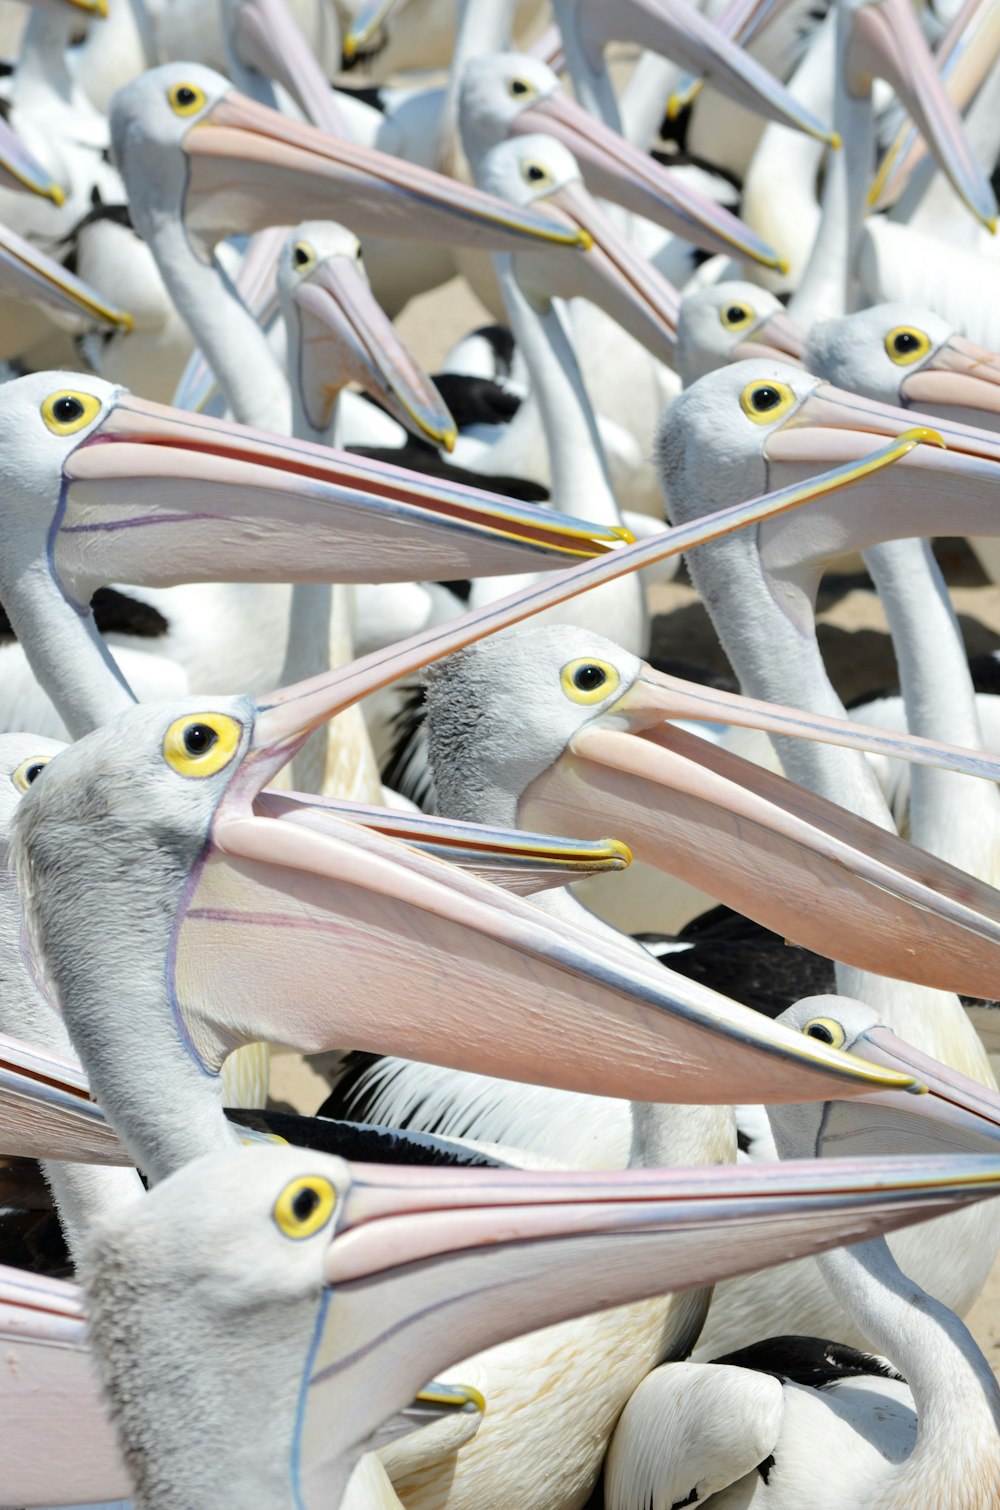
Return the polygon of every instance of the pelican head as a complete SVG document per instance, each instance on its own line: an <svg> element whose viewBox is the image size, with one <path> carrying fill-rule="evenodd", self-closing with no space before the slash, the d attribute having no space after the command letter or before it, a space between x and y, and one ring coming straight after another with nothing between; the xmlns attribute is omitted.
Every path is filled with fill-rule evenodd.
<svg viewBox="0 0 1000 1510"><path fill-rule="evenodd" d="M582 238L542 215L505 206L474 189L397 158L334 137L310 125L297 122L236 92L225 77L201 65L170 63L151 70L124 87L114 98L111 115L112 150L126 183L136 225L149 240L167 215L179 216L188 237L204 258L220 238L282 224L296 225L305 215L347 221L355 232L514 250L532 239L577 248Z"/></svg>
<svg viewBox="0 0 1000 1510"><path fill-rule="evenodd" d="M331 222L305 222L289 232L278 266L278 287L289 338L289 367L297 375L294 388L312 429L321 435L330 428L337 394L353 380L388 408L404 426L450 452L457 436L454 421L430 380L402 344L392 324L371 293L363 267L359 240L347 228Z"/></svg>
<svg viewBox="0 0 1000 1510"><path fill-rule="evenodd" d="M679 299L676 291L649 261L639 254L596 205L583 184L579 168L569 149L552 137L539 134L512 138L490 149L479 162L478 180L489 192L520 206L542 205L587 239L587 255L569 259L531 253L517 256L517 275L522 287L544 297L585 297L598 305L662 361L673 363L675 328Z"/></svg>
<svg viewBox="0 0 1000 1510"><path fill-rule="evenodd" d="M858 966L944 986L959 976L971 981L970 935L961 927L936 959L925 949L925 929L939 930L911 887L929 882L928 857L841 809L743 761L729 751L676 726L674 719L705 720L753 726L775 733L874 750L887 737L884 733L691 685L661 673L599 636L565 625L544 625L506 632L468 647L432 671L427 691L430 758L441 810L455 817L543 827L583 837L610 830L625 840L636 857L696 886L797 942ZM957 903L970 900L965 874L943 866L932 881ZM999 917L996 894L984 886L975 907L992 913L991 934ZM974 970L985 991L986 953Z"/></svg>
<svg viewBox="0 0 1000 1510"><path fill-rule="evenodd" d="M664 416L656 443L661 477L671 518L694 519L716 508L808 476L837 462L858 462L915 424L912 412L840 389L799 368L760 359L735 363L708 374L678 396ZM983 429L936 419L931 444L920 444L895 467L868 477L802 516L790 514L718 545L734 558L754 556L767 582L769 594L799 630L811 630L815 590L825 562L840 552L863 549L886 540L939 534L944 526L940 498L948 496L947 530L987 536L1000 531L1000 438Z"/></svg>
<svg viewBox="0 0 1000 1510"><path fill-rule="evenodd" d="M671 982L659 965L560 924L520 898L391 837L328 813L321 822L254 811L262 787L340 703L338 674L262 696L136 705L49 761L26 794L15 816L13 847L29 929L97 1099L139 1166L154 1179L232 1137L222 1115L219 1070L232 1048L262 1039L314 1053L344 1043L527 1080L542 1077L575 1089L656 1099L731 1100L767 1085L769 1098L830 1093L857 1075L852 1061L781 1029L693 983ZM469 1003L486 991L499 1005L488 1023ZM858 1086L909 1081L864 1067ZM782 1063L789 1042L796 1063Z"/></svg>
<svg viewBox="0 0 1000 1510"><path fill-rule="evenodd" d="M855 1241L994 1194L1000 1175L996 1158L804 1161L774 1168L617 1171L610 1175L441 1170L364 1165L288 1148L252 1148L198 1159L144 1198L98 1223L82 1262L87 1313L110 1407L140 1499L153 1493L171 1503L339 1504L349 1473L384 1421L408 1406L433 1373L500 1341L592 1310L706 1283L850 1240ZM453 1389L454 1408L482 1410L481 1396Z"/></svg>
<svg viewBox="0 0 1000 1510"><path fill-rule="evenodd" d="M995 430L1000 428L1000 357L960 335L948 321L934 312L899 303L886 303L837 319L817 322L809 333L804 361L810 370L838 386L893 405L920 410L930 415Z"/></svg>
<svg viewBox="0 0 1000 1510"><path fill-rule="evenodd" d="M804 356L805 336L786 313L780 301L767 290L746 282L735 280L705 286L684 294L681 303L677 334L678 348L677 369L686 387L707 373L732 362L758 357L778 356L798 362Z"/></svg>
<svg viewBox="0 0 1000 1510"><path fill-rule="evenodd" d="M835 1101L824 1107L779 1108L779 1116L812 1129L808 1144L795 1140L800 1153L807 1147L818 1156L831 1156L985 1152L996 1147L1000 1138L1000 1095L926 1055L890 1030L869 1005L837 994L803 998L779 1016L780 1022L819 1041L919 1078L926 1092L917 1096L901 1096L891 1091L876 1092L850 1103Z"/></svg>
<svg viewBox="0 0 1000 1510"><path fill-rule="evenodd" d="M543 134L559 140L574 154L590 193L650 219L705 250L746 257L767 267L779 266L778 253L728 211L686 184L682 176L670 172L568 97L555 74L545 63L522 54L504 52L469 61L462 76L459 117L463 144L476 175L484 154L509 136Z"/></svg>

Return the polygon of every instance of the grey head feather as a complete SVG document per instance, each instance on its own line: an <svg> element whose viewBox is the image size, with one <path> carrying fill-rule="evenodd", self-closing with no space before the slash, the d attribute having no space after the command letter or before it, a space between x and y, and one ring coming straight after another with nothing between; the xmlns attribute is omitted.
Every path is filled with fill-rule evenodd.
<svg viewBox="0 0 1000 1510"><path fill-rule="evenodd" d="M530 783L560 757L573 734L585 724L601 717L641 672L641 661L602 636L568 625L548 624L504 631L465 649L430 669L426 675L428 751L440 814L462 820L515 825L519 800ZM583 707L570 701L561 688L561 669L571 661L589 656L613 663L620 672L620 685L605 703Z"/></svg>

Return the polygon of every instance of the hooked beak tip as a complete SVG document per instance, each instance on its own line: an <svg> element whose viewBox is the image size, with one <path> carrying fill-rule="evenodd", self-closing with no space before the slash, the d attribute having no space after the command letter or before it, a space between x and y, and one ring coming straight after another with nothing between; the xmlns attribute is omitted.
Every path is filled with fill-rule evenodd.
<svg viewBox="0 0 1000 1510"><path fill-rule="evenodd" d="M576 241L576 245L583 251L589 251L593 246L593 237L591 233L583 228L579 228L577 232Z"/></svg>
<svg viewBox="0 0 1000 1510"><path fill-rule="evenodd" d="M65 193L58 184L54 183L46 190L46 195L57 208L61 208L64 204L66 199Z"/></svg>
<svg viewBox="0 0 1000 1510"><path fill-rule="evenodd" d="M454 450L457 439L457 431L454 427L441 433L440 442L441 447L450 455Z"/></svg>
<svg viewBox="0 0 1000 1510"><path fill-rule="evenodd" d="M839 133L835 131L831 131L826 139L831 149L837 151L841 150L842 146L842 139Z"/></svg>

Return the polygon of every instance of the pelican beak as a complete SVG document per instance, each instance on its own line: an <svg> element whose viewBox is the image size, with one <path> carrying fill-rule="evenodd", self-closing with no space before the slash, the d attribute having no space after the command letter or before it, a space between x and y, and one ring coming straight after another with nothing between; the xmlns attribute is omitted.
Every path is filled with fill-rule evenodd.
<svg viewBox="0 0 1000 1510"><path fill-rule="evenodd" d="M688 882L795 942L859 968L976 995L987 995L995 978L995 948L1000 939L1000 893L840 808L671 723L678 718L719 721L872 749L881 743L882 733L690 686L647 669L597 721L580 728L561 757L529 785L519 805L518 821L583 836L597 824L621 835L640 859ZM1000 774L1000 763L928 745L916 754L933 762L955 759L978 774ZM899 756L913 758L913 748L899 748Z"/></svg>
<svg viewBox="0 0 1000 1510"><path fill-rule="evenodd" d="M307 119L320 129L333 135L350 137L350 132L337 103L337 94L283 0L242 0L238 6L229 8L232 47L244 66L281 84L300 105Z"/></svg>
<svg viewBox="0 0 1000 1510"><path fill-rule="evenodd" d="M354 262L345 257L330 257L299 283L292 296L301 324L300 386L310 422L318 432L329 427L337 394L346 383L353 380L377 400L407 429L450 452L458 435L454 420L428 376L405 348ZM329 380L331 370L337 374L336 384Z"/></svg>
<svg viewBox="0 0 1000 1510"><path fill-rule="evenodd" d="M804 365L806 346L806 338L800 327L783 312L776 312L753 329L746 339L734 348L731 360L735 361L779 356L798 365Z"/></svg>
<svg viewBox="0 0 1000 1510"><path fill-rule="evenodd" d="M349 63L365 52L379 31L383 29L392 12L399 8L403 0L363 0L342 38L343 58Z"/></svg>
<svg viewBox="0 0 1000 1510"><path fill-rule="evenodd" d="M793 623L805 632L812 632L815 593L823 566L832 556L894 539L938 535L942 529L941 498L948 498L947 528L957 533L989 536L1000 532L1000 435L936 417L924 440L886 473L863 480L835 501L828 500L811 511L807 530L797 531L794 520L764 522L757 535L761 561L776 600ZM869 400L822 382L766 439L764 454L772 484L802 478L810 469L859 460L892 435L900 435L925 416ZM986 380L976 389L980 396L988 393Z"/></svg>
<svg viewBox="0 0 1000 1510"><path fill-rule="evenodd" d="M592 69L601 67L603 48L610 41L628 42L659 53L757 115L839 146L835 133L793 97L781 83L686 0L620 0L610 7L605 0L580 0L576 8L581 41Z"/></svg>
<svg viewBox="0 0 1000 1510"><path fill-rule="evenodd" d="M579 233L531 209L522 210L478 190L401 159L333 136L311 125L294 121L231 90L189 128L182 143L188 159L188 181L183 212L186 228L208 251L221 237L309 219L332 219L348 225L356 234L391 236L516 252L532 241L577 248L584 243Z"/></svg>
<svg viewBox="0 0 1000 1510"><path fill-rule="evenodd" d="M858 98L869 94L874 77L889 83L919 129L935 159L968 209L991 233L995 231L998 211L993 189L978 162L959 115L945 88L908 0L867 0L850 11L850 31L845 59L847 89Z"/></svg>
<svg viewBox="0 0 1000 1510"><path fill-rule="evenodd" d="M64 464L67 501L51 548L58 578L78 602L86 603L96 586L113 580L153 586L222 579L268 581L391 581L524 570L527 562L560 564L598 553L619 542L622 534L490 495L300 441L288 440L237 424L148 402L123 391Z"/></svg>
<svg viewBox="0 0 1000 1510"><path fill-rule="evenodd" d="M925 1095L903 1095L890 1091L876 1092L852 1103L830 1102L825 1114L820 1135L823 1155L848 1156L878 1147L880 1154L958 1154L995 1152L1000 1141L1000 1097L996 1092L925 1055L883 1025L875 1025L854 1041L851 1052L875 1064L917 1077L925 1088Z"/></svg>
<svg viewBox="0 0 1000 1510"><path fill-rule="evenodd" d="M3 186L27 191L52 201L58 208L65 203L65 194L62 188L37 161L6 121L0 118L0 182L4 174L12 182Z"/></svg>
<svg viewBox="0 0 1000 1510"><path fill-rule="evenodd" d="M705 250L747 259L773 269L784 267L776 251L728 210L687 186L685 182L557 90L539 98L512 121L511 130L513 134L543 133L554 137L565 144L576 158L589 193L648 219Z"/></svg>
<svg viewBox="0 0 1000 1510"><path fill-rule="evenodd" d="M569 183L547 196L545 203L587 240L588 254L574 259L556 258L533 250L523 251L517 256L517 274L523 287L549 297L582 297L599 306L659 360L672 366L675 360L677 323L680 301L678 293L650 260L640 255L599 208L580 182Z"/></svg>
<svg viewBox="0 0 1000 1510"><path fill-rule="evenodd" d="M931 357L900 384L901 401L933 413L943 408L949 417L975 425L982 414L992 417L994 425L1000 426L1000 357L957 334L951 336Z"/></svg>
<svg viewBox="0 0 1000 1510"><path fill-rule="evenodd" d="M746 50L751 42L787 8L787 0L731 0L714 16L714 24L721 33ZM667 107L667 120L673 120L692 103L702 86L701 79L688 74L679 81L670 97Z"/></svg>
<svg viewBox="0 0 1000 1510"><path fill-rule="evenodd" d="M314 1342L297 1463L304 1501L315 1483L329 1482L329 1456L361 1449L384 1417L405 1406L427 1375L506 1339L580 1315L671 1291L707 1287L729 1277L845 1243L855 1244L901 1226L994 1195L1000 1187L1000 1162L994 1157L812 1160L761 1166L615 1171L608 1174L404 1169L354 1165L323 1265L328 1294Z"/></svg>
<svg viewBox="0 0 1000 1510"><path fill-rule="evenodd" d="M30 244L6 226L0 226L0 289L10 298L31 300L70 326L77 328L95 326L125 331L131 330L132 320L128 313L109 304L84 282L37 247Z"/></svg>
<svg viewBox="0 0 1000 1510"><path fill-rule="evenodd" d="M0 1038L0 1145L6 1154L27 1158L55 1158L95 1164L120 1164L123 1160L121 1144L90 1095L86 1079L79 1063L2 1034Z"/></svg>
<svg viewBox="0 0 1000 1510"><path fill-rule="evenodd" d="M968 0L957 13L935 51L934 62L949 97L959 110L963 110L975 96L1000 53L1000 11L988 0ZM912 121L906 120L883 158L869 195L869 205L876 210L886 209L899 200L915 169L927 154L927 146Z"/></svg>
<svg viewBox="0 0 1000 1510"><path fill-rule="evenodd" d="M565 885L588 876L626 869L631 862L631 852L622 842L612 838L586 841L530 833L519 829L503 829L414 813L365 806L343 800L306 797L294 792L262 791L254 802L254 813L337 834L342 833L344 820L364 826L452 864L516 894L526 896Z"/></svg>

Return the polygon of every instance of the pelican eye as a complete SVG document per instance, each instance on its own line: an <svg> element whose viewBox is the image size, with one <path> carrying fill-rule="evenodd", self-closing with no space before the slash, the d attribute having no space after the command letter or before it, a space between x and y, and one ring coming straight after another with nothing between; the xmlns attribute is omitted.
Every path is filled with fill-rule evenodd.
<svg viewBox="0 0 1000 1510"><path fill-rule="evenodd" d="M529 81L516 77L507 81L507 90L510 95L515 98L526 98L534 95L535 90Z"/></svg>
<svg viewBox="0 0 1000 1510"><path fill-rule="evenodd" d="M307 268L316 262L316 255L314 250L308 242L298 241L292 249L292 261L294 266L299 269Z"/></svg>
<svg viewBox="0 0 1000 1510"><path fill-rule="evenodd" d="M23 794L27 792L51 757L32 757L22 762L12 774L11 779L16 789Z"/></svg>
<svg viewBox="0 0 1000 1510"><path fill-rule="evenodd" d="M831 1047L839 1049L845 1044L846 1036L843 1026L833 1018L819 1017L808 1022L803 1029L803 1033Z"/></svg>
<svg viewBox="0 0 1000 1510"><path fill-rule="evenodd" d="M521 166L522 176L526 182L533 184L539 184L551 182L551 174L545 165L536 160L527 160Z"/></svg>
<svg viewBox="0 0 1000 1510"><path fill-rule="evenodd" d="M89 394L75 391L60 391L47 396L41 407L42 418L48 429L56 435L67 435L79 431L99 414L101 406L100 400Z"/></svg>
<svg viewBox="0 0 1000 1510"><path fill-rule="evenodd" d="M898 365L909 365L921 359L929 353L931 346L930 338L920 329L909 327L896 327L887 334L884 342L886 351L891 360Z"/></svg>
<svg viewBox="0 0 1000 1510"><path fill-rule="evenodd" d="M756 311L749 304L741 302L735 302L720 310L720 320L725 329L735 331L743 329L751 323L756 317Z"/></svg>
<svg viewBox="0 0 1000 1510"><path fill-rule="evenodd" d="M200 778L213 775L225 767L234 757L242 740L243 726L237 719L224 715L212 713L179 718L170 725L164 737L163 754L168 764L180 774L187 777Z"/></svg>
<svg viewBox="0 0 1000 1510"><path fill-rule="evenodd" d="M273 1218L281 1232L292 1240L298 1241L313 1236L327 1224L336 1206L336 1191L331 1182L321 1176L306 1176L290 1181L280 1193L273 1209Z"/></svg>
<svg viewBox="0 0 1000 1510"><path fill-rule="evenodd" d="M563 667L561 675L562 691L573 701L580 704L591 704L603 701L616 691L620 678L617 669L608 662L587 658L573 661Z"/></svg>
<svg viewBox="0 0 1000 1510"><path fill-rule="evenodd" d="M176 114L182 116L190 116L201 110L207 102L206 94L198 86L183 82L170 87L167 94L168 101Z"/></svg>
<svg viewBox="0 0 1000 1510"><path fill-rule="evenodd" d="M746 416L754 422L760 424L769 424L784 416L796 401L796 396L788 385L777 381L771 382L755 381L745 387L740 396L740 404Z"/></svg>

